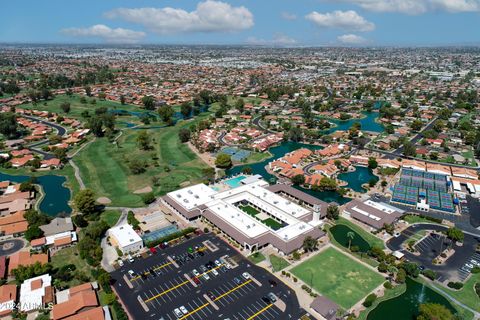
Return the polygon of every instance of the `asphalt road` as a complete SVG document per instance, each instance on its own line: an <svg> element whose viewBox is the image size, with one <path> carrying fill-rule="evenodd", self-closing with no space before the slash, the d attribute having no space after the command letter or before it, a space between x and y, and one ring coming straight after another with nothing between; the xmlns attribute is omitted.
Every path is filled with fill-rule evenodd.
<svg viewBox="0 0 480 320"><path fill-rule="evenodd" d="M266 320L283 319L297 319L306 312L300 308L295 292L265 270L252 264L233 248L220 239L211 234L206 234L191 239L174 247L168 248L131 264L127 262L123 267L111 273L114 280L113 286L134 319L166 319L171 320L178 319L262 319ZM188 248L202 247L207 239L219 249L215 251L206 250L204 256L198 256L176 267L170 258L180 256L187 253ZM218 260L226 255L231 258L238 266L229 270L224 267L214 267L217 275L210 269L202 269L207 262ZM277 305L261 299L271 292L285 303L285 309L281 310ZM133 290L128 287L123 277L129 270L133 270L137 275L132 278ZM187 309L187 314L181 317L175 315L174 310L182 306ZM193 273L194 269L201 274L197 276L199 283L196 287L189 279L195 277ZM144 301L148 311L144 309L138 300L139 298ZM242 276L246 271L252 277L248 279ZM272 286L268 280L274 280L276 284ZM203 275L208 274L208 279Z"/></svg>
<svg viewBox="0 0 480 320"><path fill-rule="evenodd" d="M403 250L401 245L412 236L422 230L433 230L439 232L447 231L448 227L444 226L424 223L426 224L414 224L403 231L398 237L394 237L386 243L388 248L393 251L401 251L409 261L414 262L436 272L441 282L452 277L459 276L459 271L463 266L472 256L475 252L475 248L480 242L480 238L465 234L465 238L463 244L459 246L453 243L452 245L447 238L440 236L429 236L418 243L415 247L420 253L420 255L415 255L407 250ZM445 264L441 265L434 265L431 261L445 249L450 243L455 250L454 255L447 260Z"/></svg>
<svg viewBox="0 0 480 320"><path fill-rule="evenodd" d="M34 121L39 122L50 127L54 128L59 136L64 136L67 132L66 128L62 127L62 126L52 122L47 121L34 117L26 115L22 115L22 117ZM42 155L45 160L47 160L51 159L55 157L54 155L48 152L46 152L37 148L48 143L47 139L44 140L40 141L30 145L28 149L41 155Z"/></svg>

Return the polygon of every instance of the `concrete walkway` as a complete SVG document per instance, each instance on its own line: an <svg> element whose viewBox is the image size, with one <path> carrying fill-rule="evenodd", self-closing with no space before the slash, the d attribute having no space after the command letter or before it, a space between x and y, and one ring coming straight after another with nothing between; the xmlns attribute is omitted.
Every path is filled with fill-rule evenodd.
<svg viewBox="0 0 480 320"><path fill-rule="evenodd" d="M473 313L474 315L474 319L480 319L480 313L474 310L457 300L452 296L448 293L434 284L434 282L424 277L423 277L432 288L437 291L442 295L449 299L450 300L455 304Z"/></svg>
<svg viewBox="0 0 480 320"><path fill-rule="evenodd" d="M76 179L79 184L81 190L82 190L86 189L85 185L81 177L79 168L78 167L73 161L71 158L69 161L69 163L72 167L74 170L74 174Z"/></svg>

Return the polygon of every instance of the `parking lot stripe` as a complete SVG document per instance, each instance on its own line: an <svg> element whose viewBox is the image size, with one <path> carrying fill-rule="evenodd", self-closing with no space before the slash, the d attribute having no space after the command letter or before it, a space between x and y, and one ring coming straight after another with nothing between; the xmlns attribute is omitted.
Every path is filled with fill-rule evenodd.
<svg viewBox="0 0 480 320"><path fill-rule="evenodd" d="M186 281L179 283L179 284L164 291L146 300L145 302L148 302L154 300L163 295L180 287L190 282L187 279Z"/></svg>
<svg viewBox="0 0 480 320"><path fill-rule="evenodd" d="M196 313L209 305L211 304L207 302L207 303L204 304L193 310L187 314L180 318L178 319L182 320L185 319L191 315L192 315Z"/></svg>
<svg viewBox="0 0 480 320"><path fill-rule="evenodd" d="M223 297L226 296L232 292L244 286L253 281L250 279L245 282L231 289L218 297L215 298L214 301L217 301Z"/></svg>
<svg viewBox="0 0 480 320"><path fill-rule="evenodd" d="M268 305L254 314L255 315L250 316L247 320L249 320L253 319L267 310L273 306L273 304L270 304Z"/></svg>
<svg viewBox="0 0 480 320"><path fill-rule="evenodd" d="M153 269L155 271L165 267L171 264L172 264L172 262L168 262ZM135 281L139 279L140 277L141 279L141 275L135 277L129 280L134 281ZM147 271L143 273L145 275L149 275L150 273L151 272Z"/></svg>

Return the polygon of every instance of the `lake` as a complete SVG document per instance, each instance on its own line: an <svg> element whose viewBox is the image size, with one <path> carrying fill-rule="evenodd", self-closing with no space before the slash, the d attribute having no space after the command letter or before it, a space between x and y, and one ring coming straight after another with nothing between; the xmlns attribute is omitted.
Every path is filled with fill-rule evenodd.
<svg viewBox="0 0 480 320"><path fill-rule="evenodd" d="M405 292L399 296L382 302L373 310L368 315L367 320L382 320L386 319L393 320L406 320L415 319L418 314L419 305L423 303L435 303L443 305L452 311L452 313L456 313L455 309L448 300L436 292L420 283L408 277L406 281L407 288Z"/></svg>
<svg viewBox="0 0 480 320"><path fill-rule="evenodd" d="M384 131L384 128L382 124L375 122L379 115L379 113L374 111L372 112L367 112L365 111L361 113L366 117L359 119L351 119L342 121L337 119L329 119L330 123L331 122L337 125L326 130L326 133L330 134L338 130L346 131L350 129L350 128L355 122L359 122L361 125L361 131L379 132L379 133Z"/></svg>
<svg viewBox="0 0 480 320"><path fill-rule="evenodd" d="M371 247L367 241L363 238L356 232L348 226L342 224L338 224L330 228L331 233L334 238L338 243L348 249L350 240L347 235L350 231L354 234L354 238L351 241L351 246L357 246L360 252L365 252L370 251Z"/></svg>
<svg viewBox="0 0 480 320"><path fill-rule="evenodd" d="M39 205L39 210L42 212L51 216L55 216L61 213L65 213L70 214L72 210L68 203L71 197L70 189L62 185L66 182L66 177L55 175L45 175L43 176L36 177L36 183L42 187L45 195ZM0 181L6 181L6 180L19 183L29 180L30 176L18 175L13 175L2 173L0 171Z"/></svg>
<svg viewBox="0 0 480 320"><path fill-rule="evenodd" d="M372 169L368 168L369 167L355 166L356 171L350 172L342 173L338 175L338 179L344 181L348 183L347 187L355 191L365 193L367 190L361 186L366 183L373 179L378 183L379 178L375 175L373 173Z"/></svg>

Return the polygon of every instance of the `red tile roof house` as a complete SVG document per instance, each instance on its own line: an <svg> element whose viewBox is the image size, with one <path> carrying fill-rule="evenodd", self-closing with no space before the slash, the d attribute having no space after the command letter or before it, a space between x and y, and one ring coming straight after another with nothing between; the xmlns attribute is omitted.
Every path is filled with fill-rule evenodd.
<svg viewBox="0 0 480 320"><path fill-rule="evenodd" d="M12 284L8 284L0 286L0 318L6 317L7 316L11 314L15 308L15 303L17 300L17 289L16 285Z"/></svg>
<svg viewBox="0 0 480 320"><path fill-rule="evenodd" d="M41 264L45 264L48 263L48 255L46 254L32 254L32 256L29 252L23 251L21 251L14 254L9 257L8 274L12 276L12 270L17 269L19 265L28 266L33 265L38 262Z"/></svg>

